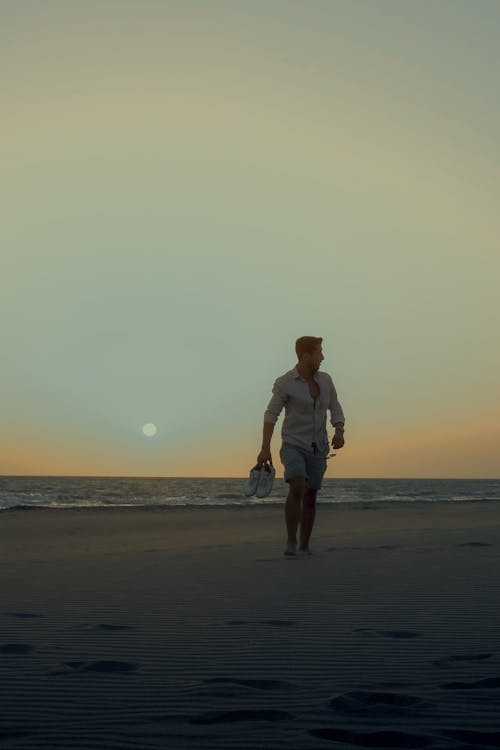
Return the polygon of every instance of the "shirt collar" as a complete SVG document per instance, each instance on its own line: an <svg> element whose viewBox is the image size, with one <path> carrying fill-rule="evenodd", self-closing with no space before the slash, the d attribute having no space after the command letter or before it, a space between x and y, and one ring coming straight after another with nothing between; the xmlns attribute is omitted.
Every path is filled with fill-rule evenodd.
<svg viewBox="0 0 500 750"><path fill-rule="evenodd" d="M302 380L305 382L306 382L304 378L299 373L297 365L296 364L293 370L294 372L294 378L297 379L297 378ZM317 371L314 375L314 379L318 382L318 373Z"/></svg>

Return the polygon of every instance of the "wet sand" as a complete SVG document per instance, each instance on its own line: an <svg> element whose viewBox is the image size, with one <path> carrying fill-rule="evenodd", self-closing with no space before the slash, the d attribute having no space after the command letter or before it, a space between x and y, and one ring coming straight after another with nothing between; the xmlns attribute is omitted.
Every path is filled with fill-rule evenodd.
<svg viewBox="0 0 500 750"><path fill-rule="evenodd" d="M305 748L405 747L457 748L500 747L500 503L485 502L318 506L309 559L284 557L285 528L283 507L132 509L11 510L0 514L0 744L8 748Z"/></svg>

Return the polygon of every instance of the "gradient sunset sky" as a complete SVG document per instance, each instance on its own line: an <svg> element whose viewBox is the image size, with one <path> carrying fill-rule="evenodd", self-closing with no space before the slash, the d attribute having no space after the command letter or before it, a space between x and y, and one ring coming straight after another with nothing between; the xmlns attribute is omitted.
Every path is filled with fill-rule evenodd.
<svg viewBox="0 0 500 750"><path fill-rule="evenodd" d="M302 335L323 336L323 369L332 375L346 416L346 443L324 477L500 477L500 50L500 4L496 0L421 2L417 0L235 0L230 1L27 0L0 4L2 116L2 271L0 275L1 351L1 474L52 474L246 477L261 447L263 416L275 378L296 365L294 341ZM272 453L278 476L283 476L278 453L283 412L273 434ZM144 423L156 424L156 436L143 435Z"/></svg>

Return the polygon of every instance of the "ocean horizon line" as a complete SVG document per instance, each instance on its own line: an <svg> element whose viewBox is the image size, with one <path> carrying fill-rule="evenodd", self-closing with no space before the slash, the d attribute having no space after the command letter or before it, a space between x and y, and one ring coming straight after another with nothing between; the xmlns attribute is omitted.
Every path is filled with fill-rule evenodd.
<svg viewBox="0 0 500 750"><path fill-rule="evenodd" d="M179 479L183 480L200 479L223 480L228 479L245 481L249 475L240 476L236 475L149 475L127 474L54 474L0 474L0 479L5 478L55 478L60 479L69 478L118 479ZM483 481L500 481L500 476L421 476L346 476L338 475L334 477L324 477L322 481L334 481L338 479L345 481L353 481L357 480L364 481L385 480L394 481L398 480L411 481ZM275 481L279 481L283 477L276 477Z"/></svg>

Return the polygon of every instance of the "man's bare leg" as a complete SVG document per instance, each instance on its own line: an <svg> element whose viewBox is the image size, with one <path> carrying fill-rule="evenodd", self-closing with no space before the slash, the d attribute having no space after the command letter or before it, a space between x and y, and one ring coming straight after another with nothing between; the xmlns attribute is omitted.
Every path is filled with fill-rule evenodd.
<svg viewBox="0 0 500 750"><path fill-rule="evenodd" d="M297 530L300 518L301 504L305 491L305 477L292 477L289 483L289 491L285 506L285 512L288 537L288 543L297 544Z"/></svg>
<svg viewBox="0 0 500 750"><path fill-rule="evenodd" d="M317 490L310 488L306 488L302 503L302 510L300 522L300 549L308 549L308 545L314 522L316 510L316 498Z"/></svg>

